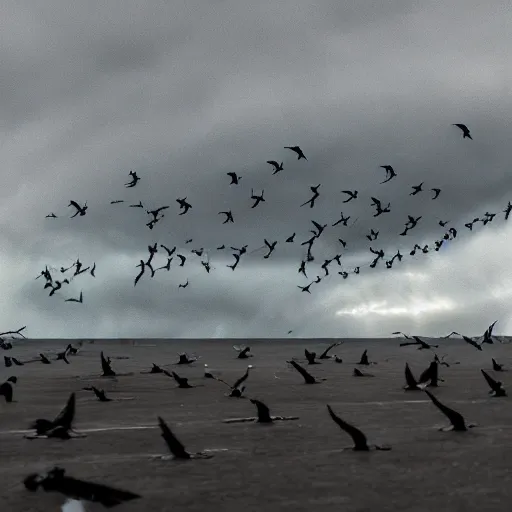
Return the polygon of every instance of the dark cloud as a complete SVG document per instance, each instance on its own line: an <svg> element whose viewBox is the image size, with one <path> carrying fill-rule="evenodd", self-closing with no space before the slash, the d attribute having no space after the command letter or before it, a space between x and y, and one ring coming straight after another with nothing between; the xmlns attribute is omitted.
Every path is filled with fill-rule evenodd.
<svg viewBox="0 0 512 512"><path fill-rule="evenodd" d="M439 334L455 329L477 334L498 316L504 333L511 318L506 308L508 273L506 230L502 212L511 189L509 123L511 109L508 23L509 5L501 1L491 9L476 2L444 2L435 5L398 1L380 4L348 1L314 5L302 2L242 4L232 1L140 4L129 1L73 7L59 0L4 9L0 24L3 33L1 95L4 181L2 186L3 324L28 323L31 336L192 336L282 336L290 329L302 336L386 336L394 330ZM296 285L310 282L296 272L306 251L299 243L310 237L311 219L329 226L312 250L316 260L307 267L311 280L323 273L320 264L340 252L345 270L361 264L361 275L342 279L333 261L330 275L311 287L312 294L301 293ZM87 264L97 263L97 279L82 274L57 297L49 298L35 278L44 265L68 265L78 256ZM133 287L137 264L154 241L176 247L189 258L185 267L162 271ZM430 244L444 235L441 218L459 229L459 237L437 253L409 257L411 245ZM368 269L370 246L391 256L399 249L405 256L401 265ZM250 245L235 273L226 267L234 258L215 248ZM471 233L462 224L487 212L499 212L494 222ZM164 219L150 232L146 210L168 205ZM391 202L391 213L374 219L370 196ZM70 199L90 205L86 216L70 219ZM191 248L204 248L214 269L208 276ZM422 216L419 225L405 237L399 236L408 215ZM316 208L298 207L310 197L309 187L321 183ZM279 242L274 255L264 261L263 239ZM265 190L265 202L251 210L251 190ZM194 208L185 216L179 216L178 197L187 197ZM383 185L385 163L394 167L399 177ZM359 199L343 205L343 189L358 189ZM300 145L309 160L300 160L283 146ZM125 189L130 169L142 178L136 188ZM474 140L464 140L455 122L469 125ZM77 296L83 289L85 305L63 303L66 296ZM236 223L223 225L219 211L231 209ZM273 176L268 160L284 161L284 170ZM348 226L331 227L342 212L352 218ZM410 198L411 186L424 181L425 192ZM238 186L230 186L227 171L243 176ZM370 243L365 237L372 228L379 231L379 239ZM432 186L443 190L436 202L429 197ZM165 265L165 252L157 253L156 266ZM127 208L142 199L145 210ZM283 241L296 232L295 245ZM109 205L113 199L125 199L125 204ZM43 218L52 210L59 219ZM348 241L344 251L337 238ZM188 277L190 287L178 288Z"/></svg>

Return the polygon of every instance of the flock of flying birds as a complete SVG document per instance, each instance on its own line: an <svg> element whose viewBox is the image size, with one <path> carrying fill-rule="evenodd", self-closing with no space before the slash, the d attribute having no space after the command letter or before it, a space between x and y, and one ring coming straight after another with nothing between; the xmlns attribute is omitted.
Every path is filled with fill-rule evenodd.
<svg viewBox="0 0 512 512"><path fill-rule="evenodd" d="M148 258L139 262L135 267L140 269L134 280L134 287L144 275L149 275L152 279L158 271L171 271L171 264L184 267L190 255L175 246L171 248L165 245L156 243L148 246ZM78 259L66 268L45 267L35 279L42 277L46 280L44 288L49 290L49 296L60 296L56 292L82 274L88 272L93 278L96 267L96 263L86 266ZM328 227L349 227L351 216L341 211L340 218L328 225L312 220L311 236L299 244L305 251L297 272L308 279L309 264L314 261L313 248L315 243ZM321 282L329 273L330 265L335 261L338 266L337 273L345 280L352 274L360 274L361 266L349 269L343 267L342 258L347 248L347 242L339 237L341 251L324 260L320 266L323 275L318 275L306 285L297 285L302 292L311 293L311 287ZM404 256L399 250L390 256L386 256L384 249L371 247L377 242L380 232L378 228L371 228L366 237L370 243L371 260L368 266L373 269L381 262L390 270L396 262L401 262ZM439 250L445 242L455 239L458 232L455 227L449 227L439 239L430 244L422 245L414 244L409 252L410 256ZM171 205L164 205L152 210L146 209L146 213L149 217L146 225L150 230L165 217L163 213ZM207 274L214 268L210 262L210 251L203 248L190 249L190 253L200 258L200 263ZM370 204L374 209L373 217L377 218L391 212L391 202L385 203L372 195ZM248 253L248 244L237 247L231 247L234 262L226 266L233 271L237 268L243 256ZM423 217L408 215L399 236L404 237L414 230ZM496 213L487 212L467 222L464 226L471 231L478 221L485 226L495 218ZM265 249L264 259L270 259L280 241L263 239L264 245L253 249L252 253ZM321 184L310 187L312 196L299 206L314 208L317 200L321 195L319 191ZM82 205L73 200L67 205L75 211L71 217L86 216L88 209L87 201ZM386 173L385 178L380 184L386 184L399 176L392 165L380 165ZM252 209L265 202L264 191L258 192L251 188ZM343 204L361 200L358 190L343 190L344 197ZM193 207L184 197L176 199L180 210L179 215L186 215ZM134 188L141 179L135 171L129 171L130 181L124 184L126 188ZM423 182L411 186L410 196L416 196L427 191ZM222 224L235 223L235 218L231 210L217 212L224 217ZM267 163L272 166L274 175L284 170L284 163L269 159ZM299 146L288 146L284 148L295 152L299 160L308 160ZM230 185L238 186L242 177L234 172L227 172L230 179ZM453 124L462 130L463 138L472 139L469 129L465 124ZM165 259L160 266L155 268L154 259L155 255L163 250ZM437 200L443 191L437 187L432 187L430 200ZM282 239L281 243L290 244L295 243L296 232ZM66 302L83 303L83 292L77 297L65 298ZM510 200L503 211L507 220L512 210L512 204ZM145 209L140 200L139 203L129 204L127 207ZM177 288L186 288L190 285L188 277L185 282L179 283ZM450 220L439 220L438 225L444 229ZM114 205L126 202L122 199L110 201ZM215 248L217 251L228 250L223 244ZM47 218L59 218L54 213L50 213ZM194 240L188 239L184 244L190 244Z"/></svg>
<svg viewBox="0 0 512 512"><path fill-rule="evenodd" d="M46 473L29 475L23 482L27 490L35 492L39 487L46 491L58 492L73 500L99 502L107 508L142 497L138 494L102 484L81 480L68 476L63 468L55 467ZM416 336L402 335L408 340L400 343L400 347L417 346L419 350L430 350L433 356L428 367L416 379L409 365L405 363L405 391L424 391L436 407L450 421L450 425L439 430L464 432L477 425L467 423L461 414L443 403L426 387L437 388L440 382L446 382L439 377L439 366L448 368L460 362L446 362L445 356L439 357L434 350L440 347ZM269 424L279 421L290 421L300 419L296 416L272 416L269 407L260 399L245 397L246 384L254 365L248 365L243 375L232 384L221 378L216 371L209 369L205 363L203 378L220 382L228 388L225 396L231 398L247 398L256 407L256 416L224 419L223 423L236 423L249 422ZM78 432L73 428L76 406L76 394L72 391L63 410L53 419L39 418L34 420L29 427L31 431L25 435L25 439L58 439L64 441L77 438L86 438L86 434ZM318 384L327 379L316 378L305 366L311 367L327 360L336 363L344 363L342 358L329 352L343 342L334 342L320 354L304 349L305 358L293 358L285 362L303 378L305 384ZM158 416L158 424L162 436L171 455L156 456L163 460L175 459L182 460L213 458L213 454L207 451L190 453L178 439L164 419ZM343 419L326 403L327 412L337 426L352 438L353 444L350 448L356 451L391 450L390 446L369 444L365 435L361 430ZM206 384L191 384L188 378L179 375L175 369L165 369L171 365L158 365L153 363L151 368L139 373L153 375L159 374L173 380L179 389L188 389L202 386ZM494 343L493 330L496 322L492 323L481 337L473 338L462 336L466 342L481 352L483 345ZM489 393L494 397L507 397L503 384L487 371L481 368L481 373L490 389ZM112 366L112 360L101 351L100 355L101 373L98 377L117 378L134 374L117 373ZM378 364L369 358L368 350L364 350L353 371L353 377L375 377L360 368ZM52 359L40 353L40 357L25 361L14 357L4 356L5 367L20 366L33 362L52 364ZM0 394L8 404L13 402L17 376L10 376L0 387ZM61 352L56 353L54 360L71 364L68 357L75 356L84 348L82 341L77 348L70 344ZM134 398L113 399L107 396L104 390L92 385L81 388L93 393L99 402L106 403L116 400L130 400ZM197 362L199 357L180 352L179 358L173 365L190 366ZM234 346L238 359L246 360L253 357L250 346ZM492 357L492 370L497 373L506 370ZM2 334L18 335L24 338L23 327L17 331L10 331ZM3 346L4 350L13 350L12 344ZM446 338L458 333L451 332ZM6 340L0 336L3 344Z"/></svg>

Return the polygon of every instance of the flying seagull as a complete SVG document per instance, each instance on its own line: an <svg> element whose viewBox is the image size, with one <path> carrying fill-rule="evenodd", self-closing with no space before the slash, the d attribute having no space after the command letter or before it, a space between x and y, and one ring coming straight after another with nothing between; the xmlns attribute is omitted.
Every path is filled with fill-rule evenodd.
<svg viewBox="0 0 512 512"><path fill-rule="evenodd" d="M158 417L158 421L162 436L168 448L172 455L172 457L161 456L161 459L166 460L170 458L185 460L196 459L209 459L213 457L213 455L200 452L193 454L188 453L182 443L178 440L169 427L161 417Z"/></svg>
<svg viewBox="0 0 512 512"><path fill-rule="evenodd" d="M503 387L502 382L494 380L493 378L482 369L481 368L481 372L486 381L489 385L491 389L490 394L491 394L495 397L502 397L507 396L505 389Z"/></svg>
<svg viewBox="0 0 512 512"><path fill-rule="evenodd" d="M366 437L362 431L350 424L344 421L335 414L331 407L327 404L327 409L332 420L344 431L351 437L354 443L353 450L356 451L369 451L372 449L387 451L391 450L391 447L387 446L368 445Z"/></svg>
<svg viewBox="0 0 512 512"><path fill-rule="evenodd" d="M464 418L461 414L443 404L431 393L425 389L425 392L429 397L434 405L450 420L451 426L445 427L440 428L439 430L444 431L466 431L470 428L477 426L473 424L466 425Z"/></svg>
<svg viewBox="0 0 512 512"><path fill-rule="evenodd" d="M298 160L300 160L302 158L306 160L308 160L307 159L299 146L294 146L292 147L284 147L285 149L289 149L295 152L298 156Z"/></svg>
<svg viewBox="0 0 512 512"><path fill-rule="evenodd" d="M456 126L463 131L463 139L467 137L468 138L472 140L473 140L470 134L470 132L468 128L465 124L457 123L451 125Z"/></svg>

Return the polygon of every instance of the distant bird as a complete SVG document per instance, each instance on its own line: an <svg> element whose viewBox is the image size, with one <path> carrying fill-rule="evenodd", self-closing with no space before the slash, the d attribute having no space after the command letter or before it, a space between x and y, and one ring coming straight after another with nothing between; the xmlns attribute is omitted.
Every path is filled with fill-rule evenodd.
<svg viewBox="0 0 512 512"><path fill-rule="evenodd" d="M90 275L93 277L95 277L96 263L94 262L92 269L90 271Z"/></svg>
<svg viewBox="0 0 512 512"><path fill-rule="evenodd" d="M222 211L217 213L225 215L225 219L223 222L223 224L225 224L229 222L234 223L234 221L231 210L227 211Z"/></svg>
<svg viewBox="0 0 512 512"><path fill-rule="evenodd" d="M316 352L310 352L306 349L304 349L304 353L309 365L316 364L320 364L319 362L315 361L316 357Z"/></svg>
<svg viewBox="0 0 512 512"><path fill-rule="evenodd" d="M302 159L300 158L307 160L307 159L299 146L295 146L291 147L284 147L285 149L289 149L295 152L298 156L298 160Z"/></svg>
<svg viewBox="0 0 512 512"><path fill-rule="evenodd" d="M192 207L193 206L186 201L187 197L184 198L180 198L176 199L176 202L178 202L180 206L181 212L179 215L183 215L187 213Z"/></svg>
<svg viewBox="0 0 512 512"><path fill-rule="evenodd" d="M382 182L380 183L383 184L388 182L392 179L397 176L397 173L396 173L391 165L385 165L380 167L386 170L386 179Z"/></svg>
<svg viewBox="0 0 512 512"><path fill-rule="evenodd" d="M266 162L274 167L274 170L273 175L274 175L283 170L283 163L282 161L280 165L277 161L273 160Z"/></svg>
<svg viewBox="0 0 512 512"><path fill-rule="evenodd" d="M250 207L253 208L257 207L260 202L265 202L264 195L264 191L263 189L260 195L256 195L253 190L252 188L251 191L251 199L255 200L254 201L253 205Z"/></svg>
<svg viewBox="0 0 512 512"><path fill-rule="evenodd" d="M329 356L328 353L331 350L342 343L343 342L334 342L325 349L319 357L319 359L329 359L333 357L335 356Z"/></svg>
<svg viewBox="0 0 512 512"><path fill-rule="evenodd" d="M72 218L76 217L77 215L84 216L86 213L87 208L88 210L87 202L83 205L85 206L80 206L76 201L72 200L71 200L68 206L72 206L76 209L76 213L70 217Z"/></svg>
<svg viewBox="0 0 512 512"><path fill-rule="evenodd" d="M424 182L422 182L418 185L414 186L412 186L413 192L412 191L409 195L413 196L417 194L422 191L422 187Z"/></svg>
<svg viewBox="0 0 512 512"><path fill-rule="evenodd" d="M242 177L236 176L238 175L234 172L228 172L227 175L231 177L231 180L230 185L233 184L237 185Z"/></svg>
<svg viewBox="0 0 512 512"><path fill-rule="evenodd" d="M115 204L124 203L124 200L114 200L109 203L111 204Z"/></svg>
<svg viewBox="0 0 512 512"><path fill-rule="evenodd" d="M130 171L129 174L132 178L132 180L124 185L126 186L124 187L131 188L135 187L140 179L140 177L138 177L137 173L133 171Z"/></svg>
<svg viewBox="0 0 512 512"><path fill-rule="evenodd" d="M348 199L347 199L341 202L346 203L347 203L354 199L356 199L358 196L358 191L356 190L352 191L346 190L341 191L341 192L348 195Z"/></svg>
<svg viewBox="0 0 512 512"><path fill-rule="evenodd" d="M374 231L372 228L369 235L366 235L366 238L370 241L374 241L378 238L379 232L380 231Z"/></svg>
<svg viewBox="0 0 512 512"><path fill-rule="evenodd" d="M144 207L141 201L137 204L133 204L129 205L129 207L134 208L144 208Z"/></svg>
<svg viewBox="0 0 512 512"><path fill-rule="evenodd" d="M189 284L189 280L187 279L185 283L181 284L178 285L179 288L186 288Z"/></svg>
<svg viewBox="0 0 512 512"><path fill-rule="evenodd" d="M437 198L441 192L441 189L437 188L431 188L430 190L434 192L434 196L432 198L432 200L438 199Z"/></svg>
<svg viewBox="0 0 512 512"><path fill-rule="evenodd" d="M57 217L53 212L47 215L46 214L46 218L57 218Z"/></svg>
<svg viewBox="0 0 512 512"><path fill-rule="evenodd" d="M467 137L468 138L472 140L473 140L470 134L470 132L468 128L465 124L457 123L451 125L456 126L463 131L463 139Z"/></svg>
<svg viewBox="0 0 512 512"><path fill-rule="evenodd" d="M306 292L311 294L310 288L313 283L314 285L314 282L310 282L307 286L298 286L298 288L300 288L302 292Z"/></svg>
<svg viewBox="0 0 512 512"><path fill-rule="evenodd" d="M412 373L412 372L407 362L405 365L405 372L406 386L403 388L406 390L418 390L422 389L419 386L417 381Z"/></svg>
<svg viewBox="0 0 512 512"><path fill-rule="evenodd" d="M169 371L165 370L162 372L169 377L174 379L177 383L179 388L191 388L195 386L190 385L188 381L188 378L182 377L179 376L176 372L172 371L173 372L167 372Z"/></svg>
<svg viewBox="0 0 512 512"><path fill-rule="evenodd" d="M138 282L144 273L145 269L145 264L143 260L140 260L140 264L135 267L140 267L141 269L140 273L136 276L134 283L134 286L136 286Z"/></svg>
<svg viewBox="0 0 512 512"><path fill-rule="evenodd" d="M322 185L320 184L316 186L310 186L310 190L313 192L313 196L307 201L299 206L301 206L301 207L306 205L309 204L311 209L312 208L313 208L316 200L320 195L318 192L318 188Z"/></svg>
<svg viewBox="0 0 512 512"><path fill-rule="evenodd" d="M445 227L449 221L444 221L440 220L438 224L442 227Z"/></svg>
<svg viewBox="0 0 512 512"><path fill-rule="evenodd" d="M505 214L505 220L508 220L509 217L511 212L512 212L512 203L509 201L506 207L503 211Z"/></svg>
<svg viewBox="0 0 512 512"><path fill-rule="evenodd" d="M296 233L293 233L292 235L288 237L285 241L287 243L293 243L294 241L294 240Z"/></svg>
<svg viewBox="0 0 512 512"><path fill-rule="evenodd" d="M104 402L108 402L113 400L109 398L108 399L105 392L102 388L101 390L95 387L96 386L92 386L89 388L83 388L87 390L92 390L95 395L98 399L99 401Z"/></svg>
<svg viewBox="0 0 512 512"><path fill-rule="evenodd" d="M388 446L376 446L378 445L369 446L367 442L367 438L362 431L350 424L344 421L335 414L331 407L327 404L327 409L332 420L344 431L351 437L354 443L353 450L356 451L370 451L371 448L378 450L389 451L391 448Z"/></svg>
<svg viewBox="0 0 512 512"><path fill-rule="evenodd" d="M268 252L263 257L266 259L268 259L274 251L277 244L277 241L275 241L271 243L264 239L264 243L267 248L268 248Z"/></svg>
<svg viewBox="0 0 512 512"><path fill-rule="evenodd" d="M65 300L65 302L72 302L83 303L83 292L81 291L78 299L74 298L70 298Z"/></svg>
<svg viewBox="0 0 512 512"><path fill-rule="evenodd" d="M110 508L128 501L140 498L141 496L132 492L123 490L105 485L90 482L73 478L65 475L65 470L59 467L55 467L45 474L31 474L23 480L24 485L27 490L34 492L41 486L45 492L58 492L73 500L95 502L100 504L107 508ZM62 510L66 510L63 506Z"/></svg>
<svg viewBox="0 0 512 512"><path fill-rule="evenodd" d="M245 359L250 357L254 356L248 352L250 352L250 348L251 347L242 345L240 346L234 345L233 347L238 353L237 358L240 359Z"/></svg>

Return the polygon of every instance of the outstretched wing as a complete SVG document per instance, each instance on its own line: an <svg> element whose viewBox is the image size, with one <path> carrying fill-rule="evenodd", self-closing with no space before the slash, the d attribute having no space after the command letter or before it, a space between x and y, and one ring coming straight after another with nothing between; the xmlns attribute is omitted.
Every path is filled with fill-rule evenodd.
<svg viewBox="0 0 512 512"><path fill-rule="evenodd" d="M162 418L158 417L159 426L161 430L161 434L165 441L171 453L177 458L190 458L190 456L178 439L174 435L171 430Z"/></svg>
<svg viewBox="0 0 512 512"><path fill-rule="evenodd" d="M70 430L74 419L75 413L76 404L75 393L71 393L69 397L66 405L53 421L53 427L60 426Z"/></svg>
<svg viewBox="0 0 512 512"><path fill-rule="evenodd" d="M359 450L368 450L367 439L363 432L348 423L344 421L335 414L329 405L327 405L328 412L331 417L336 424L349 435L350 435L354 442L354 449Z"/></svg>

